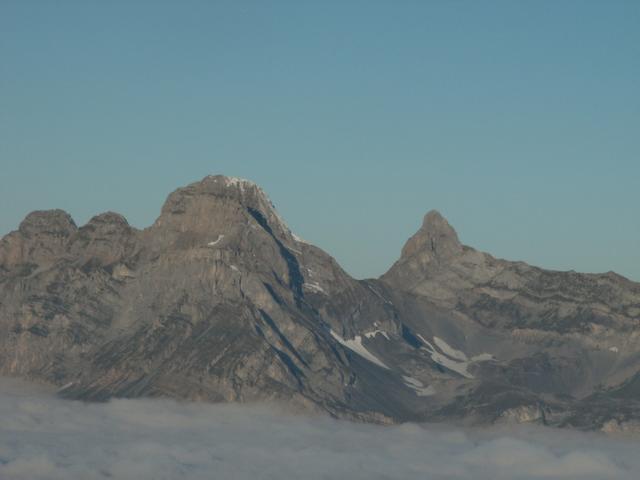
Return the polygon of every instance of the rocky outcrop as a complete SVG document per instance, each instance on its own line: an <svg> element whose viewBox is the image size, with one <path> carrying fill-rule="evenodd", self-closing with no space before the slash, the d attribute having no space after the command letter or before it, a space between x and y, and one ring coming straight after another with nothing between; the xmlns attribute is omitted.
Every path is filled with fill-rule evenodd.
<svg viewBox="0 0 640 480"><path fill-rule="evenodd" d="M479 422L531 422L610 430L616 425L632 425L640 411L634 377L640 369L640 286L615 274L593 275L547 271L521 263L501 260L461 244L455 231L438 212L429 212L393 267L378 280L353 280L326 252L293 236L261 188L249 181L212 175L170 194L154 224L143 230L132 228L122 216L111 212L99 215L80 228L63 211L34 212L0 242L0 373L56 384L64 396L96 401L112 397L161 396L210 401L276 400L300 408L363 421L448 420Z"/></svg>
<svg viewBox="0 0 640 480"><path fill-rule="evenodd" d="M1 240L0 247L0 268L5 271L19 266L28 269L37 264L45 264L55 262L63 252L66 242L70 236L76 232L77 228L70 215L61 210L50 210L46 211L35 211L29 214L20 225L18 231L10 233Z"/></svg>
<svg viewBox="0 0 640 480"><path fill-rule="evenodd" d="M7 273L0 284L1 306L0 369L3 373L51 382L63 387L62 394L72 397L99 400L115 396L168 396L215 401L281 400L303 408L377 421L409 415L399 402L395 407L384 392L367 393L385 373L336 341L331 332L349 337L372 321L367 313L384 325L395 320L375 291L349 277L329 256L317 248L295 239L261 189L251 182L215 175L171 193L154 225L143 231L134 230L120 214L99 214L77 230L68 216L59 211L44 231L55 239L46 256L17 257L3 242L3 267ZM21 230L8 236L19 244L30 241ZM69 228L60 228L66 218Z"/></svg>

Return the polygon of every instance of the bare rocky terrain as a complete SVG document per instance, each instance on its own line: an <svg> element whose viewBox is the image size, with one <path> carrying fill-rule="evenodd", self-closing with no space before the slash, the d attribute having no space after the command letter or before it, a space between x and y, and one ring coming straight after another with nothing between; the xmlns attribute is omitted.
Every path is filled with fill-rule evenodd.
<svg viewBox="0 0 640 480"><path fill-rule="evenodd" d="M100 401L113 397L168 397L217 402L283 401L299 411L327 412L335 417L382 423L409 421L446 421L462 423L528 422L605 431L636 431L640 422L640 285L614 273L590 274L551 271L500 259L461 244L454 229L437 211L427 213L419 230L404 246L399 260L380 279L354 280L326 252L293 236L261 188L249 181L212 175L170 194L154 224L143 230L133 229L121 215L104 212L79 228L67 213L57 210L31 212L18 228L0 240L0 374L57 385L63 397Z"/></svg>

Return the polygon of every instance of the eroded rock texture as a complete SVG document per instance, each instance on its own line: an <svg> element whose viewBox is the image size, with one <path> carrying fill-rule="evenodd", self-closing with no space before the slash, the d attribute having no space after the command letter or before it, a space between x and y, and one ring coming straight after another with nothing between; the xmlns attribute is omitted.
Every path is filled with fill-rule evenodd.
<svg viewBox="0 0 640 480"><path fill-rule="evenodd" d="M263 191L250 181L212 175L171 193L154 225L138 231L117 213L100 214L79 229L68 214L59 210L33 212L0 242L0 373L56 384L62 395L96 401L113 397L162 396L209 401L279 401L295 407L363 421L448 420L467 422L532 422L616 431L634 430L640 422L640 285L612 273L599 275L547 271L518 262L501 260L461 244L455 231L438 212L428 212L419 231L407 241L399 260L379 280L354 280L328 254L292 235Z"/></svg>

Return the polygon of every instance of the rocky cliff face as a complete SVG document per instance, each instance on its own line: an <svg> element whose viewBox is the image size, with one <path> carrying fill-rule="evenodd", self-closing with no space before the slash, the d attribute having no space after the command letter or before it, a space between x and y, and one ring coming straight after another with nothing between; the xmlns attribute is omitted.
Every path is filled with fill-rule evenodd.
<svg viewBox="0 0 640 480"><path fill-rule="evenodd" d="M400 258L381 279L395 295L395 302L404 313L403 318L418 331L426 328L428 335L439 335L466 352L491 352L492 360L471 367L476 381L466 384L467 391L454 395L454 400L435 415L441 419L453 416L485 418L492 421L523 418L522 412L547 423L601 427L608 407L614 417L621 409L611 403L612 393L640 369L640 285L613 273L599 274L548 271L517 262L502 260L460 244L456 233L436 211L425 216L422 228L407 242ZM632 395L619 419L635 416L638 412L637 397Z"/></svg>
<svg viewBox="0 0 640 480"><path fill-rule="evenodd" d="M57 384L64 396L94 400L118 396L163 396L211 401L274 400L296 407L364 421L449 420L478 422L529 421L588 428L623 429L640 419L635 385L640 367L640 286L614 274L595 275L546 271L524 264L500 260L462 245L452 227L438 212L428 212L419 231L404 246L400 260L378 280L355 281L327 253L293 236L263 191L252 182L214 175L171 193L154 225L141 231L131 227L122 216L114 213L99 214L79 229L64 211L34 212L0 242L0 373Z"/></svg>

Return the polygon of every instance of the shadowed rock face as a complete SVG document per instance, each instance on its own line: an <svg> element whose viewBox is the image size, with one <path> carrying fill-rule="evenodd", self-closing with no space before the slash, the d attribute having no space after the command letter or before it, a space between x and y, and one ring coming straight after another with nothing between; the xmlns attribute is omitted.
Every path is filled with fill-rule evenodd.
<svg viewBox="0 0 640 480"><path fill-rule="evenodd" d="M585 428L626 429L638 423L637 377L640 365L640 286L614 274L593 275L548 271L495 258L461 244L455 231L438 212L428 212L419 231L408 240L397 263L378 280L354 280L324 251L298 239L290 232L263 191L250 181L212 175L170 194L154 224L143 231L132 228L122 216L112 213L99 214L79 229L63 211L34 212L0 242L0 372L60 385L62 396L95 400L112 397L161 396L211 401L276 400L300 409L328 412L335 416L368 421L449 420L472 422L539 422Z"/></svg>

